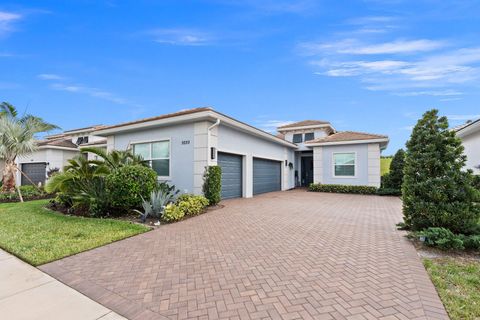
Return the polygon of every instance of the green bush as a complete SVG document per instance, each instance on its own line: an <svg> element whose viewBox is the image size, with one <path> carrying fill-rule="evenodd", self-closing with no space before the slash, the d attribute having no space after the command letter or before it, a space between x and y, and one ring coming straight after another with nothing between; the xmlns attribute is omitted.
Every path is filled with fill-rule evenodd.
<svg viewBox="0 0 480 320"><path fill-rule="evenodd" d="M480 218L480 206L474 202L479 200L479 191L473 187L473 176L471 171L464 170L466 159L461 141L449 127L447 117L438 117L438 110L434 109L425 113L415 126L410 139L407 143L407 149L405 157L404 180L402 187L402 193L404 220L411 230L418 231L433 227L441 227L458 234L473 234Z"/></svg>
<svg viewBox="0 0 480 320"><path fill-rule="evenodd" d="M403 174L405 153L403 149L399 149L395 154L390 164L389 173L381 177L381 188L401 190L402 185L403 181Z"/></svg>
<svg viewBox="0 0 480 320"><path fill-rule="evenodd" d="M24 200L35 199L41 197L45 197L49 194L45 192L43 188L39 188L35 186L31 185L25 185L19 187L21 192L24 199ZM17 191L14 192L0 193L0 201L12 201L19 200L19 196Z"/></svg>
<svg viewBox="0 0 480 320"><path fill-rule="evenodd" d="M376 194L377 190L377 187L367 186L344 185L322 184L310 184L309 189L307 190L314 192L319 192L340 193L363 194Z"/></svg>
<svg viewBox="0 0 480 320"><path fill-rule="evenodd" d="M480 250L480 235L471 235L469 236L465 236L463 239L463 244L465 248L465 249L472 250Z"/></svg>
<svg viewBox="0 0 480 320"><path fill-rule="evenodd" d="M473 184L474 188L475 188L480 191L480 175L474 175L473 180Z"/></svg>
<svg viewBox="0 0 480 320"><path fill-rule="evenodd" d="M377 189L377 195L386 196L401 196L401 191L400 189L386 188L382 188L384 187Z"/></svg>
<svg viewBox="0 0 480 320"><path fill-rule="evenodd" d="M198 195L184 194L178 197L177 203L178 207L188 216L201 214L205 209L208 206L209 202L204 196Z"/></svg>
<svg viewBox="0 0 480 320"><path fill-rule="evenodd" d="M461 236L457 236L449 230L444 228L432 227L418 233L420 235L425 237L425 244L433 247L437 247L443 250L458 249L464 249L463 241Z"/></svg>
<svg viewBox="0 0 480 320"><path fill-rule="evenodd" d="M185 213L180 207L174 204L168 204L165 208L163 213L162 220L166 222L172 222L181 220L184 217Z"/></svg>
<svg viewBox="0 0 480 320"><path fill-rule="evenodd" d="M148 167L137 165L125 165L117 169L108 175L106 177L106 188L111 199L112 206L124 210L141 207L142 202L142 198L147 199L156 187L157 183L157 175L155 171Z"/></svg>
<svg viewBox="0 0 480 320"><path fill-rule="evenodd" d="M217 166L209 166L206 170L204 176L203 192L205 197L208 199L210 205L214 205L218 204L221 200L221 167Z"/></svg>

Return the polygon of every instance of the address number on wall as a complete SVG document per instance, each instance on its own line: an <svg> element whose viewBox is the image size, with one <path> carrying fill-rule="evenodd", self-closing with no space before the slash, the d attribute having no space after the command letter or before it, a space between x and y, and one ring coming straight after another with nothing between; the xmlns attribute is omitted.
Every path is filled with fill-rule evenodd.
<svg viewBox="0 0 480 320"><path fill-rule="evenodd" d="M190 144L190 140L182 140L181 144L183 145L187 145Z"/></svg>

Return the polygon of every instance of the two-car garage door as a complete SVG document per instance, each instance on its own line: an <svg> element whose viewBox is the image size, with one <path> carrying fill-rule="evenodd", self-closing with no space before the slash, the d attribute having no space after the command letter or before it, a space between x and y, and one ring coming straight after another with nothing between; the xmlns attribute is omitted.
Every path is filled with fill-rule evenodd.
<svg viewBox="0 0 480 320"><path fill-rule="evenodd" d="M218 164L222 169L222 199L242 197L243 191L243 187L242 183L243 179L243 172L242 167L243 157L240 155L225 153L218 153ZM274 191L281 191L281 162L277 161L259 158L253 158L253 195Z"/></svg>

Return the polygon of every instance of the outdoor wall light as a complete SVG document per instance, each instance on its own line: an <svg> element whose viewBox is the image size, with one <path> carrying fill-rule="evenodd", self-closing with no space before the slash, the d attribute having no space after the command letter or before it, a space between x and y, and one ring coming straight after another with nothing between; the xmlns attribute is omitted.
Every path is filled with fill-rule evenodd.
<svg viewBox="0 0 480 320"><path fill-rule="evenodd" d="M216 149L217 148L213 147L211 149L211 158L212 160L216 159Z"/></svg>

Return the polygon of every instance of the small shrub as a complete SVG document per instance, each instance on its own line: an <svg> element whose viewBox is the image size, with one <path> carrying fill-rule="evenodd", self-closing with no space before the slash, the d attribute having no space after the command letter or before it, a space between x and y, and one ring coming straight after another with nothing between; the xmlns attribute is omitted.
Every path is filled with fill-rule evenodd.
<svg viewBox="0 0 480 320"><path fill-rule="evenodd" d="M106 177L106 187L111 198L111 203L113 207L125 210L141 207L142 199L148 198L157 185L157 175L155 171L148 167L137 165L126 165L117 169Z"/></svg>
<svg viewBox="0 0 480 320"><path fill-rule="evenodd" d="M384 188L379 188L377 191L377 195L384 196L401 196L401 191L400 189Z"/></svg>
<svg viewBox="0 0 480 320"><path fill-rule="evenodd" d="M206 170L204 176L203 192L205 197L208 199L210 205L214 205L218 204L221 200L221 167L217 166L209 166Z"/></svg>
<svg viewBox="0 0 480 320"><path fill-rule="evenodd" d="M471 235L469 236L465 236L463 239L463 244L465 248L465 249L472 250L480 250L480 235Z"/></svg>
<svg viewBox="0 0 480 320"><path fill-rule="evenodd" d="M425 237L425 244L433 247L437 247L443 250L458 249L464 249L464 244L461 236L455 235L449 230L444 228L436 227L432 227L418 233L418 234Z"/></svg>
<svg viewBox="0 0 480 320"><path fill-rule="evenodd" d="M48 193L45 192L43 188L39 188L35 186L31 185L25 185L19 187L22 194L23 199L26 200L35 199L48 196ZM15 192L10 192L0 193L0 201L10 202L13 201L19 200L18 190L15 190Z"/></svg>
<svg viewBox="0 0 480 320"><path fill-rule="evenodd" d="M377 187L367 186L344 185L322 184L310 184L309 191L316 192L342 193L361 194L376 194L377 190Z"/></svg>
<svg viewBox="0 0 480 320"><path fill-rule="evenodd" d="M184 213L188 216L196 215L201 214L205 209L207 205L208 207L209 201L203 196L199 195L183 194L178 199L177 204Z"/></svg>
<svg viewBox="0 0 480 320"><path fill-rule="evenodd" d="M166 222L172 222L181 220L184 217L185 213L180 207L176 205L171 203L172 204L168 204L165 208L162 216L162 220Z"/></svg>

